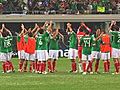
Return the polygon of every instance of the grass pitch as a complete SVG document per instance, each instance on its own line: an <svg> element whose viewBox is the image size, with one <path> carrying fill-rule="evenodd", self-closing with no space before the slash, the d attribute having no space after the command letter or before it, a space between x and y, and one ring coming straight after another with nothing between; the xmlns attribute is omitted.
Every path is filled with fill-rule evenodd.
<svg viewBox="0 0 120 90"><path fill-rule="evenodd" d="M101 60L100 66L100 70L101 74L85 75L83 75L79 73L73 74L68 72L70 69L70 60L69 60L66 58L60 58L57 63L57 71L59 72L53 73L49 73L46 75L44 75L32 73L26 72L28 73L21 73L17 72L18 62L19 61L15 58L12 60L15 66L16 72L14 73L4 74L0 73L0 90L120 90L120 75L112 75L111 73L107 74L103 74L103 67L102 62ZM112 60L111 61L111 72L114 72L114 66Z"/></svg>

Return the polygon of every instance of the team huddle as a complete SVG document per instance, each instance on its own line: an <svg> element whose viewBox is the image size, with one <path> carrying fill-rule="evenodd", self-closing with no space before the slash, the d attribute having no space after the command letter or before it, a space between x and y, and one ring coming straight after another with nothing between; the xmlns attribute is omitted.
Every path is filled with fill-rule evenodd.
<svg viewBox="0 0 120 90"><path fill-rule="evenodd" d="M69 46L68 57L71 61L71 68L70 72L75 73L79 70L82 74L86 74L88 73L93 74L93 72L98 73L99 73L99 60L103 60L104 69L104 73L109 73L110 71L110 58L112 57L114 61L115 71L113 74L119 74L120 64L119 57L120 59L120 28L117 26L115 21L111 21L111 23L108 29L109 34L106 33L105 30L101 30L100 28L97 29L95 33L91 35L92 30L90 28L89 29L85 23L81 23L80 27L78 29L77 34L73 31L71 23L67 23L67 27L66 31L69 35ZM21 25L21 29L20 33L17 33L17 45L19 64L18 71L21 72L28 72L26 71L33 72L43 74L47 74L47 71L51 73L57 72L56 71L56 63L58 59L59 55L58 53L59 47L59 41L60 39L64 40L64 36L60 33L58 28L54 29L53 27L53 23L51 20L50 22L46 21L44 25L40 26L36 24L35 25L34 29L29 28L28 31L22 23ZM3 73L15 72L14 67L11 61L12 55L12 43L13 37L11 31L6 28L4 24L2 24L2 28L0 31L0 60L2 61ZM78 43L78 56L79 60L78 69L77 71L76 56L76 47ZM93 70L92 66L95 61L95 70ZM28 61L30 65L28 70ZM46 72L46 68L47 66L47 70Z"/></svg>

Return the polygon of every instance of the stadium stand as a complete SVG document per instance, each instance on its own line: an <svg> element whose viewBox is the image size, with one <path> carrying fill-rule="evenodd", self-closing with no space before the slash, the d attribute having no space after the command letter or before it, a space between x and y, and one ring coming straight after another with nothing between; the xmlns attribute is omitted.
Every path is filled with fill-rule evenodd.
<svg viewBox="0 0 120 90"><path fill-rule="evenodd" d="M3 14L119 14L120 12L120 0L0 0L0 13Z"/></svg>

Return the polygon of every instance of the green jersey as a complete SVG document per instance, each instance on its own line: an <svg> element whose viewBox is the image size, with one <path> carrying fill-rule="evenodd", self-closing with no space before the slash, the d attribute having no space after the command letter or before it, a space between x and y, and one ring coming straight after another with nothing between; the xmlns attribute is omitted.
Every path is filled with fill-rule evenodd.
<svg viewBox="0 0 120 90"><path fill-rule="evenodd" d="M71 48L75 49L76 48L77 40L76 34L77 33L73 32L70 34L69 41L69 48Z"/></svg>
<svg viewBox="0 0 120 90"><path fill-rule="evenodd" d="M91 54L92 45L93 39L93 37L89 36L83 36L80 40L80 45L84 46L83 47L82 54L89 55Z"/></svg>
<svg viewBox="0 0 120 90"><path fill-rule="evenodd" d="M21 38L18 34L17 39L17 41L20 42Z"/></svg>
<svg viewBox="0 0 120 90"><path fill-rule="evenodd" d="M40 34L38 33L36 40L36 50L48 50L48 41L49 33L47 32L43 33L45 34Z"/></svg>
<svg viewBox="0 0 120 90"><path fill-rule="evenodd" d="M28 41L28 37L27 33L24 37L26 43Z"/></svg>
<svg viewBox="0 0 120 90"><path fill-rule="evenodd" d="M99 51L100 53L100 46L101 40L99 39L96 41L93 40L95 39L97 37L94 35L92 35L93 41L92 44L92 51Z"/></svg>
<svg viewBox="0 0 120 90"><path fill-rule="evenodd" d="M59 50L59 43L58 45L59 40L59 36L58 35L53 39L51 36L49 39L50 44L49 45L49 50Z"/></svg>
<svg viewBox="0 0 120 90"><path fill-rule="evenodd" d="M120 50L120 32L118 32L118 47Z"/></svg>
<svg viewBox="0 0 120 90"><path fill-rule="evenodd" d="M8 36L6 37L0 37L0 43L1 45L0 50L3 54L4 53L12 52L12 43L13 37L12 36Z"/></svg>
<svg viewBox="0 0 120 90"><path fill-rule="evenodd" d="M120 42L119 44L120 40L119 32L117 31L110 31L111 37L111 42L112 48L117 48L118 50L119 47Z"/></svg>

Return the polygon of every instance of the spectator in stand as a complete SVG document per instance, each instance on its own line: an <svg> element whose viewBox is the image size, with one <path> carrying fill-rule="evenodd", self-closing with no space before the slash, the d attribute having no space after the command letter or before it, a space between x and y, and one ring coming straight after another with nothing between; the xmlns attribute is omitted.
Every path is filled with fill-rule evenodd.
<svg viewBox="0 0 120 90"><path fill-rule="evenodd" d="M19 12L19 14L23 13L27 14L25 13L29 12L29 14L92 14L90 13L94 14L98 14L96 13L103 14L115 14L119 13L120 9L119 10L120 6L120 0L0 0L0 3L4 4L3 5L3 13L8 14L15 13ZM25 1L26 3L24 3ZM27 3L27 5L25 4Z"/></svg>

